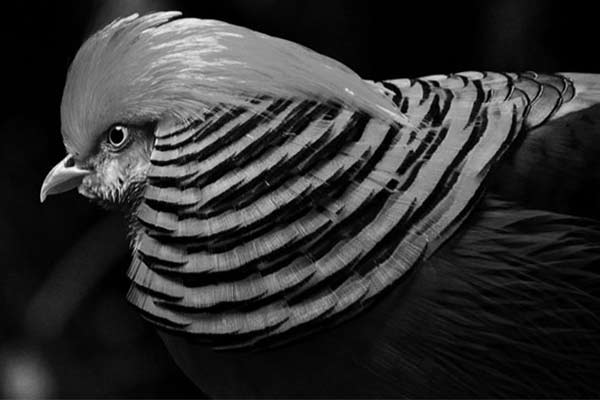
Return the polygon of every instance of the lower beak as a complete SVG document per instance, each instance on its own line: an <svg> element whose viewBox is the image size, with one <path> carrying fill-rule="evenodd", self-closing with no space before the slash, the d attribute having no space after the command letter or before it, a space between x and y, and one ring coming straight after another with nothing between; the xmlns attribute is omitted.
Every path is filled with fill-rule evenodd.
<svg viewBox="0 0 600 400"><path fill-rule="evenodd" d="M60 193L70 190L79 186L85 176L91 172L90 170L82 169L76 166L73 158L71 155L67 155L64 159L59 162L47 175L42 185L40 195L40 201L43 202L48 195Z"/></svg>

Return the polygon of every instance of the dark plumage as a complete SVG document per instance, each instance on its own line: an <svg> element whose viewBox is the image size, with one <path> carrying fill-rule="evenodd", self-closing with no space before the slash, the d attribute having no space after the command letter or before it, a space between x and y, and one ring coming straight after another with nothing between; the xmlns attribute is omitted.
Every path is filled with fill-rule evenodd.
<svg viewBox="0 0 600 400"><path fill-rule="evenodd" d="M118 20L87 40L69 71L62 104L63 135L69 155L47 176L41 196L78 186L82 195L125 208L131 219L133 259L128 275L133 282L128 297L144 317L159 327L170 351L186 373L205 391L213 396L320 397L588 396L598 392L598 258L600 246L597 199L598 109L600 94L597 75L472 72L376 82L365 81L341 64L295 44L215 21L178 18L174 12Z"/></svg>

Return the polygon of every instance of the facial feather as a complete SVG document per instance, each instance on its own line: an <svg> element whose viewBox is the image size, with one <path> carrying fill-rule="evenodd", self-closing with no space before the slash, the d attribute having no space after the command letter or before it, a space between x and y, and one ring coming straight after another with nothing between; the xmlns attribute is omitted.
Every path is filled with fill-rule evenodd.
<svg viewBox="0 0 600 400"><path fill-rule="evenodd" d="M106 143L102 143L97 151L88 161L89 167L93 172L85 177L79 188L79 193L107 208L116 206L128 209L134 208L138 200L138 192L144 188L147 170L150 164L150 155L153 143L152 136L147 127L130 127L131 140L123 151L117 152L112 151Z"/></svg>

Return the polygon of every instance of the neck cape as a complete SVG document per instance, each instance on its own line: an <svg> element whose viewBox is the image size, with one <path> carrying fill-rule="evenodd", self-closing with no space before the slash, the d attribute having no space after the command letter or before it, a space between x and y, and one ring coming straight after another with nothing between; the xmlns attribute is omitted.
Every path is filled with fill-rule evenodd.
<svg viewBox="0 0 600 400"><path fill-rule="evenodd" d="M487 88L471 77L458 75L443 79L385 82L376 86L410 116L411 127L338 103L289 98L256 97L243 105L214 107L206 117L183 127L157 130L146 191L135 216L142 227L135 232L134 258L128 273L132 281L129 299L151 321L164 329L185 333L221 349L267 344L304 334L326 324L338 322L362 310L447 239L471 210L482 188L483 178L519 132L526 101L524 96L511 96L509 85Z"/></svg>

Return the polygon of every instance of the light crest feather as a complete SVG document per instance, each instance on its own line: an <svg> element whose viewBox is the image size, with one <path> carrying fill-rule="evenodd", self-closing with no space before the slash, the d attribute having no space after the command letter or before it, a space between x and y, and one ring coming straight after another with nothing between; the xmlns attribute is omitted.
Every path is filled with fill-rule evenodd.
<svg viewBox="0 0 600 400"><path fill-rule="evenodd" d="M392 102L341 63L314 52L300 45L219 21L190 18L179 18L180 12L161 12L140 17L135 14L112 23L88 39L76 56L69 71L63 95L61 110L63 138L69 152L80 158L90 154L99 136L114 123L131 123L172 119L180 123L201 118L206 111L217 104L237 105L257 96L272 96L276 98L303 98L328 101L338 101L354 109L362 109L381 119L407 123Z"/></svg>

